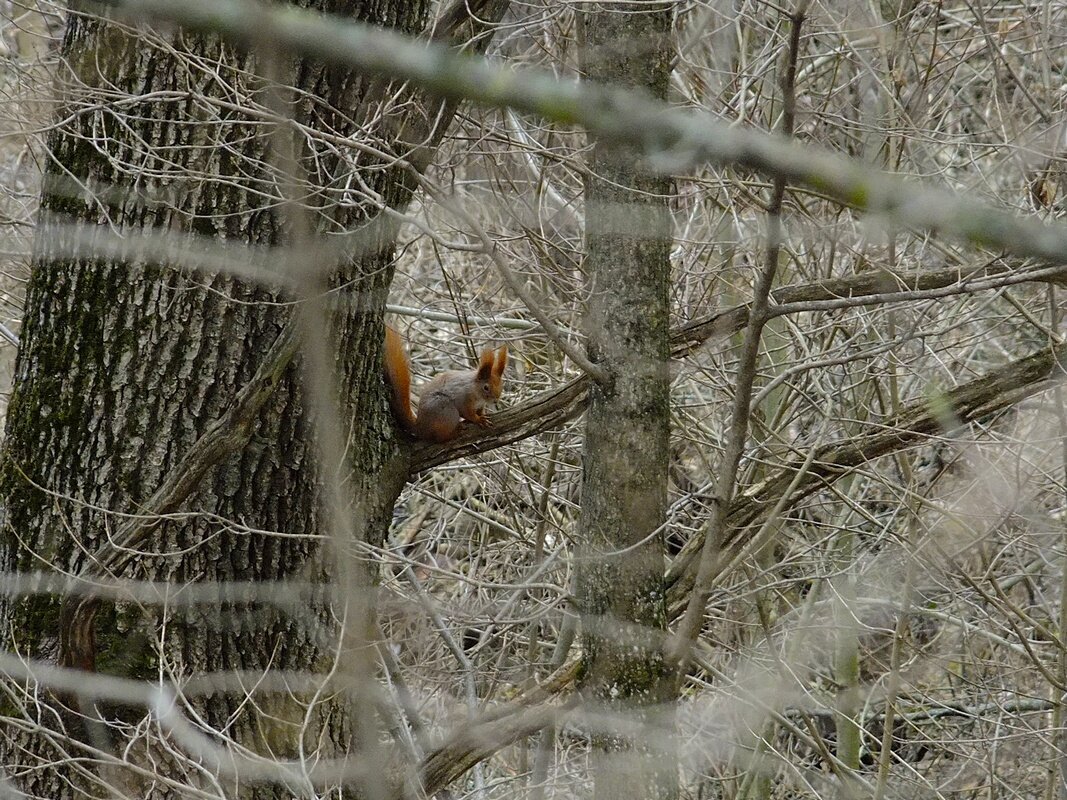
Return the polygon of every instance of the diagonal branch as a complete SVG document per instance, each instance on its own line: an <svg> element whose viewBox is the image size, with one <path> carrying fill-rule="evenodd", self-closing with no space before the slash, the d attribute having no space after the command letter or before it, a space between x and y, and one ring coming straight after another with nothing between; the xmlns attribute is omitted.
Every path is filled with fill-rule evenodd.
<svg viewBox="0 0 1067 800"><path fill-rule="evenodd" d="M574 704L570 700L560 703L552 699L572 685L580 671L580 661L574 660L562 666L543 683L534 687L509 703L489 709L479 718L455 731L424 759L419 771L422 791L427 796L432 796L458 778L477 763L490 757L496 752L559 721Z"/></svg>
<svg viewBox="0 0 1067 800"><path fill-rule="evenodd" d="M284 5L267 6L247 0L108 0L104 3L128 14L181 24L192 30L218 34L249 45L268 37L282 47L329 62L357 67L370 73L406 80L450 101L469 100L484 106L516 109L564 124L580 126L599 139L636 146L661 169L676 172L703 161L749 168L819 191L848 206L875 213L906 229L946 233L972 244L1058 264L1067 263L1067 225L1045 223L941 190L924 187L920 182L880 172L859 161L747 127L732 127L710 114L689 112L633 91L583 81L561 80L545 71L506 69L485 59L460 54L390 31Z"/></svg>
<svg viewBox="0 0 1067 800"><path fill-rule="evenodd" d="M531 708L526 708L488 721L466 725L451 735L447 743L427 756L420 769L420 781L425 796L431 797L477 764L487 759L503 748L560 721L566 713L567 708L554 705L544 705Z"/></svg>
<svg viewBox="0 0 1067 800"><path fill-rule="evenodd" d="M718 563L718 570L729 563L744 530L760 521L764 514L779 504L784 493L789 490L786 506L792 505L862 464L913 446L924 438L983 419L1011 408L1020 402L1054 386L1067 375L1067 344L1061 344L1011 362L963 385L907 406L896 416L885 421L877 432L848 440L829 443L817 448L813 458L797 458L737 497L728 514L728 531L723 554ZM671 586L672 602L685 597L693 583L692 564L703 543L703 533L697 533L685 546L668 571L668 582Z"/></svg>

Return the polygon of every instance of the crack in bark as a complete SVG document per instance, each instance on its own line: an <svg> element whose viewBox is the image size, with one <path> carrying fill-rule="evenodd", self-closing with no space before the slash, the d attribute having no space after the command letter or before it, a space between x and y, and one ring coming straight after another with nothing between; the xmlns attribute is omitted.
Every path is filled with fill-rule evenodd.
<svg viewBox="0 0 1067 800"><path fill-rule="evenodd" d="M161 517L175 511L195 490L206 473L226 457L244 447L252 436L256 416L273 393L282 375L296 354L299 344L295 324L291 321L280 333L253 377L235 396L227 412L213 423L193 445L156 491L143 505L143 511L128 522L93 553L79 577L89 582L92 578L119 574L153 530ZM60 666L74 667L95 671L95 635L93 626L101 600L95 595L66 596L62 599L60 613Z"/></svg>

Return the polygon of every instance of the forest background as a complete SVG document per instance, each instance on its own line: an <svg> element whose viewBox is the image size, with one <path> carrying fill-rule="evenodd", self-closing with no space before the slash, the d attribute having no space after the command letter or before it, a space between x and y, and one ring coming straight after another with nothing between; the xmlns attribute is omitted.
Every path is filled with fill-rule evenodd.
<svg viewBox="0 0 1067 800"><path fill-rule="evenodd" d="M1067 6L1057 2L541 2L392 0L285 4L142 0L60 5L3 1L0 23L0 190L5 429L0 466L0 797L663 797L1067 797L1067 420L1062 387L1067 228L1062 223ZM507 343L512 355L494 424L441 445L412 442L395 429L380 374L382 320L401 330L415 364L416 388L440 370L468 367L479 348Z"/></svg>

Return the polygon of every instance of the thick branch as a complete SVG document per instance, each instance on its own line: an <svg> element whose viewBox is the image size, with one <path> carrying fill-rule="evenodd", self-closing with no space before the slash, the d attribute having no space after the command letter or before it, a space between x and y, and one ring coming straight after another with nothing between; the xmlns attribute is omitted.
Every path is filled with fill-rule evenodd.
<svg viewBox="0 0 1067 800"><path fill-rule="evenodd" d="M591 379L586 374L564 384L557 389L542 393L524 404L492 415L493 427L489 433L472 426L445 445L418 443L411 446L409 467L412 474L460 458L490 451L557 427L579 416L585 409Z"/></svg>
<svg viewBox="0 0 1067 800"><path fill-rule="evenodd" d="M426 797L432 796L480 762L490 757L504 747L558 722L565 711L559 707L546 705L527 709L480 724L472 724L461 729L450 737L448 744L431 753L424 761L420 773L421 784Z"/></svg>
<svg viewBox="0 0 1067 800"><path fill-rule="evenodd" d="M431 797L480 761L490 757L501 749L558 721L572 704L553 704L551 700L573 684L579 673L580 661L574 660L560 668L542 684L535 686L510 703L487 710L481 717L453 733L436 749L425 758L420 769L423 792Z"/></svg>
<svg viewBox="0 0 1067 800"><path fill-rule="evenodd" d="M994 260L975 265L906 272L875 270L848 277L783 287L772 291L771 296L774 304L769 312L774 316L802 311L825 310L831 307L857 306L921 300L983 291L1023 282L1042 282L1062 285L1067 277L1067 266L1045 268L1031 271L1022 270L1001 260ZM695 319L677 329L672 335L673 354L677 359L708 342L724 338L743 329L748 323L749 304L745 303Z"/></svg>

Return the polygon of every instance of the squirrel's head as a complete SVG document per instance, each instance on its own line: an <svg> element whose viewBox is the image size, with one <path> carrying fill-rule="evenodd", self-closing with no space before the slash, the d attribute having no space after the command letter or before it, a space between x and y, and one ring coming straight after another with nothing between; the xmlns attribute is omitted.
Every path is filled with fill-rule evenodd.
<svg viewBox="0 0 1067 800"><path fill-rule="evenodd" d="M481 353L476 375L476 380L484 402L496 401L502 393L502 378L507 363L508 351L506 345L494 350L486 350Z"/></svg>

